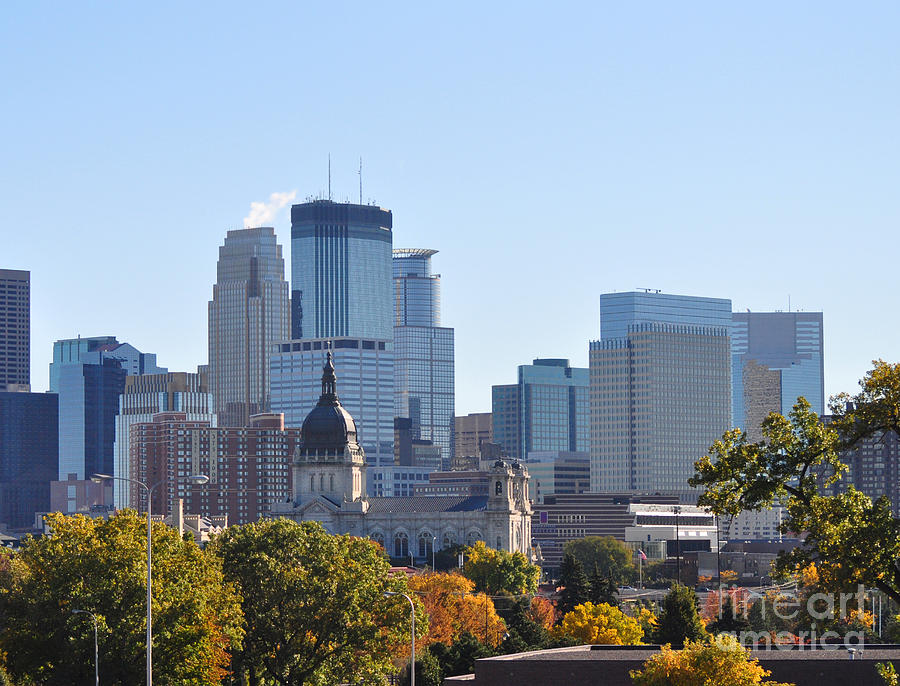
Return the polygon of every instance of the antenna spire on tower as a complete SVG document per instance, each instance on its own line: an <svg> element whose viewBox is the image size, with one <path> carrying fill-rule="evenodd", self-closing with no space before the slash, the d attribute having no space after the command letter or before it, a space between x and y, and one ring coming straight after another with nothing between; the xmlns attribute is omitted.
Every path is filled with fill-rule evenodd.
<svg viewBox="0 0 900 686"><path fill-rule="evenodd" d="M331 163L330 152L328 155L328 200L330 201L332 200L331 179Z"/></svg>
<svg viewBox="0 0 900 686"><path fill-rule="evenodd" d="M363 202L362 198L363 196L362 189L362 157L360 157L359 164L359 203L361 206Z"/></svg>

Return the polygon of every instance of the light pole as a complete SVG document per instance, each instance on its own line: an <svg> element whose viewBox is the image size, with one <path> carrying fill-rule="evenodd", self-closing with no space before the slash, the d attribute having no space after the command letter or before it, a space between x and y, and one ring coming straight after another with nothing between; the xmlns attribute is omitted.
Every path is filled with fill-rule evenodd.
<svg viewBox="0 0 900 686"><path fill-rule="evenodd" d="M410 686L415 686L415 607L412 598L408 595L403 593L388 591L384 591L384 596L389 597L401 595L409 601L411 608L411 635Z"/></svg>
<svg viewBox="0 0 900 686"><path fill-rule="evenodd" d="M147 577L146 616L146 686L152 686L152 584L151 559L152 551L151 547L152 535L151 508L153 490L165 481L159 481L151 486L139 480L104 474L94 474L90 479L96 483L102 483L109 480L118 480L135 484L143 488L147 494ZM178 479L188 481L197 484L204 484L209 481L209 477L205 475L192 475Z"/></svg>
<svg viewBox="0 0 900 686"><path fill-rule="evenodd" d="M99 686L99 669L98 646L98 621L95 615L91 612L79 609L73 609L72 614L85 614L90 616L93 620L94 634L94 656L95 678L95 686Z"/></svg>
<svg viewBox="0 0 900 686"><path fill-rule="evenodd" d="M436 572L435 563L435 556L436 536L433 536L432 547L432 572Z"/></svg>

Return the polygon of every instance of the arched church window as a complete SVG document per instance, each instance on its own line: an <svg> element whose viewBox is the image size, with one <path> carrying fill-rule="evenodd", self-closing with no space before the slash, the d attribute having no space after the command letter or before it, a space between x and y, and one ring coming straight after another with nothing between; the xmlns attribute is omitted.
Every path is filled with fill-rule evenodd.
<svg viewBox="0 0 900 686"><path fill-rule="evenodd" d="M477 541L482 540L482 536L480 531L475 530L468 532L466 542L467 546L473 546Z"/></svg>
<svg viewBox="0 0 900 686"><path fill-rule="evenodd" d="M403 532L399 532L394 535L394 557L399 558L409 556L409 543L407 534Z"/></svg>
<svg viewBox="0 0 900 686"><path fill-rule="evenodd" d="M310 485L309 487L310 491L314 491L315 487L314 483L315 479L314 475L310 475Z"/></svg>
<svg viewBox="0 0 900 686"><path fill-rule="evenodd" d="M376 542L384 548L385 541L384 534L380 532L374 532L370 535L370 539Z"/></svg>
<svg viewBox="0 0 900 686"><path fill-rule="evenodd" d="M324 491L324 475L320 473L319 480L319 489L320 491Z"/></svg>
<svg viewBox="0 0 900 686"><path fill-rule="evenodd" d="M498 550L502 549L501 537L497 535L496 540L496 547Z"/></svg>
<svg viewBox="0 0 900 686"><path fill-rule="evenodd" d="M502 493L502 485L501 481L496 481L495 484L495 495L501 495Z"/></svg>
<svg viewBox="0 0 900 686"><path fill-rule="evenodd" d="M420 558L427 558L431 556L433 545L433 536L430 532L426 531L419 534L418 539L418 553Z"/></svg>
<svg viewBox="0 0 900 686"><path fill-rule="evenodd" d="M443 535L442 540L441 549L447 549L451 547L456 544L456 536L453 532L448 532Z"/></svg>
<svg viewBox="0 0 900 686"><path fill-rule="evenodd" d="M329 481L330 487L329 485L329 490L332 491L334 490L334 475L330 473L329 477Z"/></svg>

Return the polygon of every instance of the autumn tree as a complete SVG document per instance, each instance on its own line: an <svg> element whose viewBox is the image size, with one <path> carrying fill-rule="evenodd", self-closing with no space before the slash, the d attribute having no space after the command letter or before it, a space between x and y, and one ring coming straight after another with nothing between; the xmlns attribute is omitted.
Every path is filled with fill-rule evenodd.
<svg viewBox="0 0 900 686"><path fill-rule="evenodd" d="M639 618L629 617L616 607L605 603L597 605L587 602L576 607L573 611L566 614L553 632L555 636L568 636L580 644L632 645L641 644L644 632Z"/></svg>
<svg viewBox="0 0 900 686"><path fill-rule="evenodd" d="M706 639L707 633L698 611L698 598L693 590L676 582L662 601L662 607L657 623L653 638L656 643L680 645L687 640Z"/></svg>
<svg viewBox="0 0 900 686"><path fill-rule="evenodd" d="M820 485L828 486L840 479L848 469L837 454L867 437L900 430L900 366L878 361L862 381L860 394L836 396L831 406L836 418L830 426L823 423L804 398L799 398L787 418L773 412L762 422L762 441L750 442L745 432L734 428L711 446L709 454L696 463L697 474L690 480L691 485L705 489L698 501L719 514L736 514L742 510L760 510L784 502L787 515L782 524L782 531L806 532L803 545L780 555L775 565L775 574L784 577L815 562L819 570L821 587L829 592L852 591L859 585L877 588L900 604L900 520L893 517L887 497L873 501L851 486L838 495L822 495Z"/></svg>
<svg viewBox="0 0 900 686"><path fill-rule="evenodd" d="M0 651L6 653L6 666L15 682L33 682L49 686L89 683L93 675L93 631L90 623L72 610L79 609L93 612L99 622L99 647L104 683L128 686L143 682L145 672L146 590L146 520L130 509L107 519L53 514L46 516L51 535L38 538L26 537L19 552L0 568ZM153 618L154 674L161 683L218 684L227 673L228 649L240 644L241 611L232 585L225 580L218 560L202 551L192 540L183 540L176 530L156 522L152 528Z"/></svg>
<svg viewBox="0 0 900 686"><path fill-rule="evenodd" d="M540 567L530 563L524 554L520 552L510 553L506 551L490 548L482 541L478 541L472 546L466 547L463 574L475 584L475 590L493 595L504 593L514 595L535 592L541 575Z"/></svg>
<svg viewBox="0 0 900 686"><path fill-rule="evenodd" d="M621 541L609 536L590 536L566 542L563 550L564 554L570 554L579 560L585 570L592 570L597 567L601 577L610 579L615 587L631 582L635 577L637 572L633 563L633 552Z"/></svg>
<svg viewBox="0 0 900 686"><path fill-rule="evenodd" d="M634 686L754 686L761 684L768 686L793 686L788 684L764 680L771 673L761 667L757 659L751 659L749 652L730 636L724 635L711 641L687 641L683 650L674 650L665 645L660 652L647 660L641 670L632 671L630 675Z"/></svg>
<svg viewBox="0 0 900 686"><path fill-rule="evenodd" d="M393 667L391 659L408 651L410 607L402 597L385 597L385 591L410 593L404 576L390 576L389 562L385 560L378 545L369 539L329 535L318 523L277 519L229 528L210 545L211 551L222 559L225 576L240 591L247 630L241 650L234 652L234 670L252 683L293 684L326 684L352 682L356 684L380 684ZM417 601L416 629L426 636L429 624L421 604Z"/></svg>
<svg viewBox="0 0 900 686"><path fill-rule="evenodd" d="M422 633L424 646L437 642L451 644L464 633L468 632L483 642L495 646L499 644L507 629L498 615L492 599L484 594L474 594L474 583L459 573L428 573L412 576L408 582L410 588L422 602L429 619L428 635Z"/></svg>

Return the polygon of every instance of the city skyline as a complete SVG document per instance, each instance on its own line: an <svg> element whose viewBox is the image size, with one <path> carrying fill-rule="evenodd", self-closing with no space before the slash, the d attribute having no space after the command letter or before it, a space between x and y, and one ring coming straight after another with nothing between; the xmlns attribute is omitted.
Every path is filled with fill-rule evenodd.
<svg viewBox="0 0 900 686"><path fill-rule="evenodd" d="M474 23L467 7L451 16L434 7L407 14L360 7L350 23L338 8L295 8L275 3L269 17L235 6L216 13L160 5L139 15L133 7L82 11L39 3L12 9L0 31L0 71L17 103L0 114L8 137L0 199L6 213L3 268L31 271L31 385L45 391L53 340L114 333L157 353L170 370L189 371L206 362L205 308L222 234L243 224L273 225L289 260L286 196L327 196L330 152L332 197L392 208L395 245L440 249L444 319L456 328L456 415L490 409L490 385L512 383L517 364L539 357L569 358L574 367L587 367L588 341L599 337L599 294L641 288L732 300L735 311L820 310L825 317L824 363L825 395L852 390L875 358L894 359L899 326L885 316L893 288L890 242L900 214L893 192L900 170L895 123L900 104L895 82L900 49L893 36L900 9L886 2L849 10L836 3L762 11L757 7L658 7L641 9L574 4L559 13L525 7L513 17L492 7ZM267 40L265 52L227 47L271 37L273 18L323 27L304 44ZM291 85L323 54L339 87ZM58 106L42 106L51 91ZM486 333L503 344L486 345Z"/></svg>

